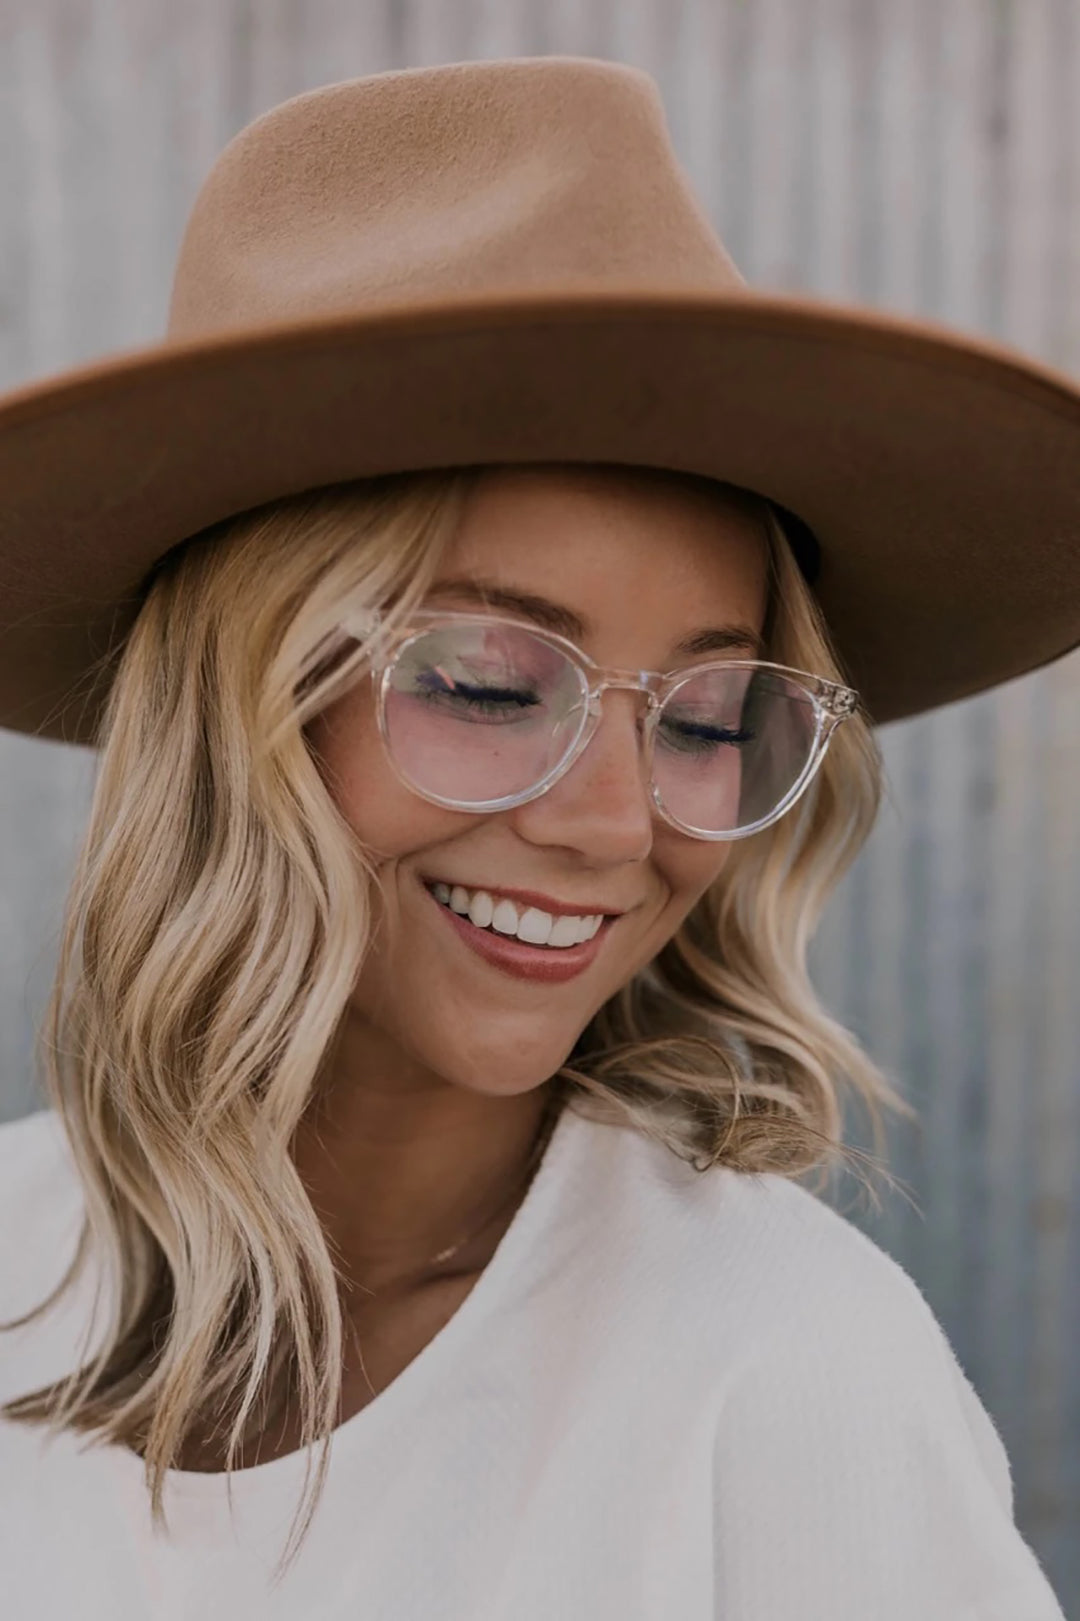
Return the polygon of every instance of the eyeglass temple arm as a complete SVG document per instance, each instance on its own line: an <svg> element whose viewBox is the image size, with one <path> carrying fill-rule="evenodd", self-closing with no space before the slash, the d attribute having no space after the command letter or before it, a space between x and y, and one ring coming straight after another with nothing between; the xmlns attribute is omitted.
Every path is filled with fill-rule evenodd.
<svg viewBox="0 0 1080 1621"><path fill-rule="evenodd" d="M383 615L379 609L361 609L351 610L341 621L343 627L351 634L361 640L373 633L383 621Z"/></svg>

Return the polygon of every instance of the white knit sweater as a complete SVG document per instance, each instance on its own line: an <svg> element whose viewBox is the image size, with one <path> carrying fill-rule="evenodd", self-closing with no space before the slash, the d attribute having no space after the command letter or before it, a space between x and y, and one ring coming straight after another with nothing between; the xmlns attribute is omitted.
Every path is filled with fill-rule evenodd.
<svg viewBox="0 0 1080 1621"><path fill-rule="evenodd" d="M41 1431L0 1419L0 1612L11 1621L414 1621L1065 1621L1042 1569L1014 1523L1010 1466L1000 1438L917 1285L884 1251L800 1184L717 1169L700 1174L634 1131L563 1114L530 1190L490 1264L455 1316L386 1390L336 1432L328 1485L298 1561L275 1590L266 1585L301 1494L302 1453L234 1474L231 1520L223 1475L170 1474L165 1494L170 1537L152 1536L142 1465L133 1453L65 1434L44 1446ZM56 1116L46 1112L0 1127L0 1315L6 1318L40 1300L74 1250L82 1196ZM0 1400L27 1390L72 1366L90 1295L36 1325L0 1335Z"/></svg>

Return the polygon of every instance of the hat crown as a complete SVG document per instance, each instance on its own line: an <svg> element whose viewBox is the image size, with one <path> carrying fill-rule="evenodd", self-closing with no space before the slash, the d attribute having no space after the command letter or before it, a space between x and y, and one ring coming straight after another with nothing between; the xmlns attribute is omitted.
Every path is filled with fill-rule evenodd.
<svg viewBox="0 0 1080 1621"><path fill-rule="evenodd" d="M646 72L621 64L574 56L459 63L384 73L308 91L270 110L240 131L221 153L196 198L181 244L171 298L168 337L176 341L263 325L383 313L390 307L566 290L572 292L732 293L748 290L694 194L672 145L658 88Z"/></svg>

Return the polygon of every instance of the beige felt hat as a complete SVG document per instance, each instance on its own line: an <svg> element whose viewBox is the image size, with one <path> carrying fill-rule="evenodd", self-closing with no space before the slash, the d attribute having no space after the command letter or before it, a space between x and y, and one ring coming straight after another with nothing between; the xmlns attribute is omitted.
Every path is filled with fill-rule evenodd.
<svg viewBox="0 0 1080 1621"><path fill-rule="evenodd" d="M407 469L503 462L570 461L643 464L695 472L757 490L797 516L790 530L850 680L877 724L925 711L1045 665L1080 644L1080 390L1070 379L1005 348L920 323L818 301L756 294L733 265L675 156L656 83L643 71L600 60L559 56L459 63L376 75L303 93L255 120L225 147L197 196L179 254L166 339L0 397L0 727L91 745L117 652L138 610L141 582L160 555L218 519L308 487Z"/></svg>

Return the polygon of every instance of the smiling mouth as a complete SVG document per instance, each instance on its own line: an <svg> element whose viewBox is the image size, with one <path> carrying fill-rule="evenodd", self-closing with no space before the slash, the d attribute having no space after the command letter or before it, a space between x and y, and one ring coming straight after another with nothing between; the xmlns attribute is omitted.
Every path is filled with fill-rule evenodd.
<svg viewBox="0 0 1080 1621"><path fill-rule="evenodd" d="M570 981L585 973L596 961L619 917L607 916L590 939L562 947L528 943L511 934L476 925L467 914L457 912L436 897L431 886L424 880L420 887L426 890L449 928L473 954L486 962L491 969L516 979L536 982L542 986L553 986Z"/></svg>
<svg viewBox="0 0 1080 1621"><path fill-rule="evenodd" d="M440 906L460 922L468 925L479 933L526 950L560 955L586 947L615 920L615 915L594 913L582 933L584 919L576 916L548 914L506 900L493 892L482 892L485 903L474 917L475 906L464 909L450 904L451 887L444 882L424 879L424 886ZM530 911L548 919L548 939L522 938L517 931L522 921ZM509 909L502 916L503 927L498 926L500 907L505 903Z"/></svg>

